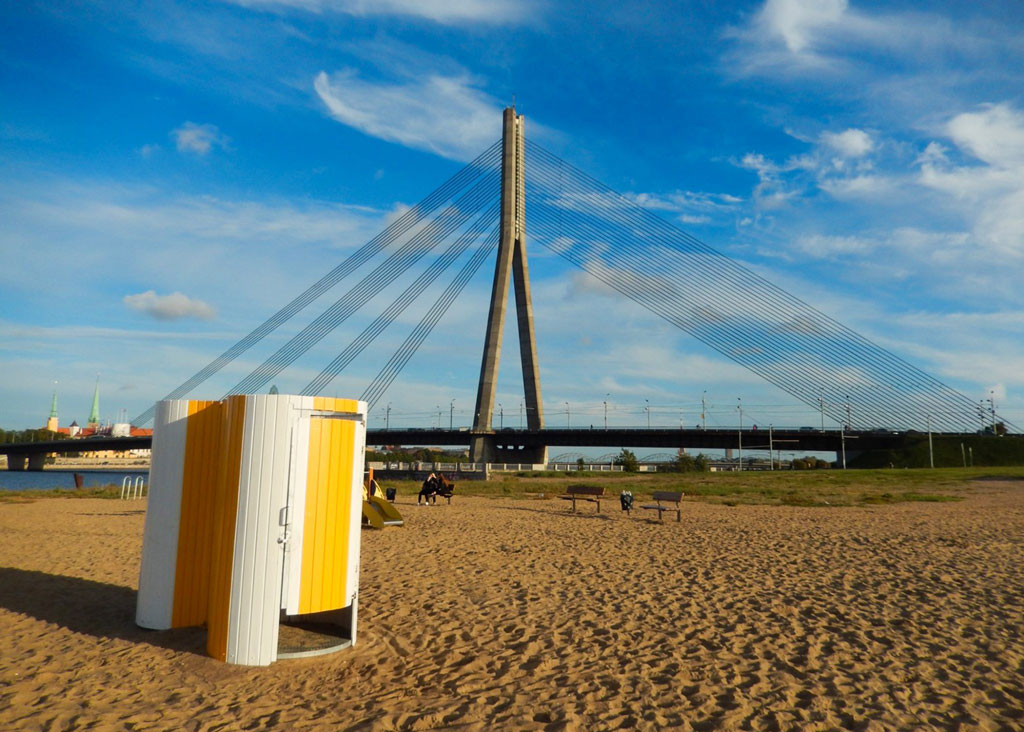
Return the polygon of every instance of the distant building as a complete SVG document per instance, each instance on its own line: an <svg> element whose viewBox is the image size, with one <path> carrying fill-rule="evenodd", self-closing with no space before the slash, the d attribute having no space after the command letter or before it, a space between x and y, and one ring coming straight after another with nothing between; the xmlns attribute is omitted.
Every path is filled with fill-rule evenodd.
<svg viewBox="0 0 1024 732"><path fill-rule="evenodd" d="M45 425L46 430L75 439L80 439L98 436L125 437L141 437L152 436L154 430L132 426L128 423L116 423L111 426L103 427L99 421L99 385L97 380L87 426L83 428L74 420L69 427L59 427L56 389L53 393L50 412ZM151 454L149 449L134 449L132 450L106 450L82 453L83 458L99 460L114 458L147 457Z"/></svg>

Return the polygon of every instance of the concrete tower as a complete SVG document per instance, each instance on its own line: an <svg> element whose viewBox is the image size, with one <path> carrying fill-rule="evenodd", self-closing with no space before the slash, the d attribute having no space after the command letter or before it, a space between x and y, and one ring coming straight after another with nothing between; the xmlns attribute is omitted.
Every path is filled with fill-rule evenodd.
<svg viewBox="0 0 1024 732"><path fill-rule="evenodd" d="M56 388L54 388L50 413L46 423L45 429L54 432L58 430L57 394Z"/></svg>
<svg viewBox="0 0 1024 732"><path fill-rule="evenodd" d="M514 279L514 288L524 387L527 424L531 430L543 429L544 423L540 387L539 371L525 243L524 119L511 108L505 108L503 118L500 239L492 291L475 411L471 456L475 462L513 462L536 463L546 462L547 447L515 451L503 449L493 429L491 417L494 408L504 323L508 300L510 279Z"/></svg>
<svg viewBox="0 0 1024 732"><path fill-rule="evenodd" d="M92 405L87 424L87 427L95 429L99 426L99 388L98 383L99 379L97 375Z"/></svg>

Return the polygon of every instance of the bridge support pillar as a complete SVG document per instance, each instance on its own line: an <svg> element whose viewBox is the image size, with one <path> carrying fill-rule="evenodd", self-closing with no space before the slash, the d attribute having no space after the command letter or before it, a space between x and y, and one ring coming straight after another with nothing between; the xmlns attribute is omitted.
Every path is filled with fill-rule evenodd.
<svg viewBox="0 0 1024 732"><path fill-rule="evenodd" d="M510 280L514 280L514 290L525 396L526 419L529 430L541 430L544 426L537 353L525 242L525 193L523 119L513 108L505 108L503 118L502 176L501 182L500 238L489 310L474 419L474 437L471 444L471 459L475 462L495 462L499 451L492 429L492 414L494 407L504 324L509 296ZM546 462L547 447L531 448L531 463Z"/></svg>
<svg viewBox="0 0 1024 732"><path fill-rule="evenodd" d="M29 459L27 455L8 455L7 457L8 471L24 471L28 468Z"/></svg>

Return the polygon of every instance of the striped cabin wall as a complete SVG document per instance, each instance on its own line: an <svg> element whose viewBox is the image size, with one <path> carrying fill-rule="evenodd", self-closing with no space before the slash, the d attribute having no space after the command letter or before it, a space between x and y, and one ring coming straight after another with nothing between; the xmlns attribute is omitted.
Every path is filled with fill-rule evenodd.
<svg viewBox="0 0 1024 732"><path fill-rule="evenodd" d="M154 437L153 482L144 547L137 620L144 627L164 628L207 623L207 652L216 659L246 665L267 665L276 659L280 609L293 616L352 606L352 637L355 641L355 605L357 601L366 404L353 400L283 395L233 395L220 402L178 401L160 403L157 410L158 430Z"/></svg>

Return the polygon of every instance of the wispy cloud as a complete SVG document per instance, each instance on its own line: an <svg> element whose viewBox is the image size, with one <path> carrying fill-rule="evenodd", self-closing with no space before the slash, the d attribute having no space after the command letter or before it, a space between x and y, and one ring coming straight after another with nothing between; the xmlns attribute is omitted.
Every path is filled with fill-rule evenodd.
<svg viewBox="0 0 1024 732"><path fill-rule="evenodd" d="M178 152L191 153L202 156L206 155L215 147L226 148L230 139L221 133L217 126L210 124L198 124L187 121L181 126L171 131L170 135L174 139Z"/></svg>
<svg viewBox="0 0 1024 732"><path fill-rule="evenodd" d="M539 11L538 3L527 0L227 0L236 4L251 8L281 11L292 10L317 13L338 13L364 17L402 16L419 18L445 25L488 24L518 24L526 22Z"/></svg>
<svg viewBox="0 0 1024 732"><path fill-rule="evenodd" d="M330 74L321 71L314 80L314 88L333 118L369 135L458 160L470 160L496 139L500 128L500 106L492 97L480 90L469 76L448 76L430 73L392 83L377 83L364 80L353 69Z"/></svg>
<svg viewBox="0 0 1024 732"><path fill-rule="evenodd" d="M183 318L194 318L202 320L211 320L215 315L215 310L202 300L191 298L181 292L177 292L166 295L158 295L153 289L139 294L126 295L122 301L131 309L144 313L158 320L175 320Z"/></svg>
<svg viewBox="0 0 1024 732"><path fill-rule="evenodd" d="M965 160L961 163L954 162L940 144L932 143L920 158L920 184L948 195L951 205L957 205L972 222L974 237L979 244L996 254L1016 258L1024 257L1024 114L1005 103L985 106L975 111L961 113L950 120L945 127L947 135Z"/></svg>

